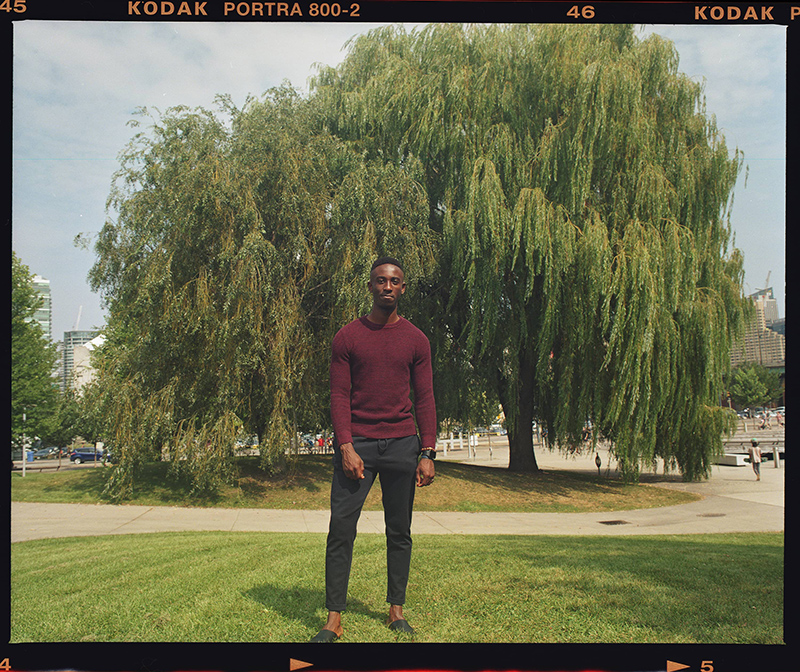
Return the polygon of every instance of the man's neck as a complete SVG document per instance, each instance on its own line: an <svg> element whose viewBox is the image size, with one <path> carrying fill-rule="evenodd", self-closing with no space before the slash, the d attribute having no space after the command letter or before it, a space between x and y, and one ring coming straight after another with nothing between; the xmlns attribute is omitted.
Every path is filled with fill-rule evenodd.
<svg viewBox="0 0 800 672"><path fill-rule="evenodd" d="M381 325L396 323L400 318L396 307L389 311L384 310L377 306L373 305L371 312L367 316L367 318L370 322Z"/></svg>

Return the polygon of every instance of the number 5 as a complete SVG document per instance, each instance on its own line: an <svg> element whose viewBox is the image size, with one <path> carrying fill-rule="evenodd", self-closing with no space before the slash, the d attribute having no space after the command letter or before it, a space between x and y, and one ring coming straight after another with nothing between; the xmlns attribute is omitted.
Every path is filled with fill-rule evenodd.
<svg viewBox="0 0 800 672"><path fill-rule="evenodd" d="M714 668L713 665L713 661L702 661L701 668L700 667L701 672L713 672Z"/></svg>

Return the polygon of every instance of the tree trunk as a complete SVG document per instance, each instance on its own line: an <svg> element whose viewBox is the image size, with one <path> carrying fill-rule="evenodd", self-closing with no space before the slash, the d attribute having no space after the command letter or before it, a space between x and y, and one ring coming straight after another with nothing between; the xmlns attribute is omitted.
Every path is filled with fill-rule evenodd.
<svg viewBox="0 0 800 672"><path fill-rule="evenodd" d="M509 449L509 470L516 472L539 472L534 452L532 427L534 406L534 386L533 365L522 354L520 365L520 381L518 394L512 399L505 381L500 386L500 400L507 418L511 416L514 420L507 424ZM513 412L509 415L510 404L513 404Z"/></svg>

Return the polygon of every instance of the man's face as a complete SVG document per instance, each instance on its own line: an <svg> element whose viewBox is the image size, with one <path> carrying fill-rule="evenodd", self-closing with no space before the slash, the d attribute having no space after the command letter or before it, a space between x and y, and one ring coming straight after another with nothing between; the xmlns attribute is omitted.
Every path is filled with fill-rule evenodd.
<svg viewBox="0 0 800 672"><path fill-rule="evenodd" d="M372 270L368 284L368 288L373 296L373 305L390 310L397 306L400 296L405 293L406 286L404 279L404 274L402 270L393 264L384 264Z"/></svg>

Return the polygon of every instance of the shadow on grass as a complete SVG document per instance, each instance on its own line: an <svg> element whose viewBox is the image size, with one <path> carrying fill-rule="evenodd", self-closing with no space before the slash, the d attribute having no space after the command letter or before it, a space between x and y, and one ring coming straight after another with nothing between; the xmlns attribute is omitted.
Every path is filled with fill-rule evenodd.
<svg viewBox="0 0 800 672"><path fill-rule="evenodd" d="M139 500L157 500L166 505L185 505L188 500L194 505L207 506L216 504L224 500L220 493L208 493L200 494L191 492L191 485L187 479L179 478L168 473L168 463L145 463L141 468L134 485L134 496L128 501L135 502ZM110 467L72 469L65 477L43 487L43 491L64 492L69 493L75 500L94 501L110 501L104 490L107 482L113 471Z"/></svg>
<svg viewBox="0 0 800 672"><path fill-rule="evenodd" d="M437 473L441 476L472 483L497 490L520 495L529 493L533 490L539 493L555 496L563 496L578 492L589 496L601 493L619 493L629 486L617 481L612 481L588 474L573 473L564 471L545 471L530 473L519 473L500 468L449 462L437 463Z"/></svg>
<svg viewBox="0 0 800 672"><path fill-rule="evenodd" d="M192 506L213 506L224 501L226 497L219 491L193 493L190 481L186 478L169 472L169 464L162 462L154 462L142 465L139 477L136 480L134 487L134 498L146 500L157 500L166 505L183 506L190 502Z"/></svg>
<svg viewBox="0 0 800 672"><path fill-rule="evenodd" d="M239 474L238 479L238 485L246 496L259 497L265 495L272 489L278 488L287 489L302 489L315 494L321 490L320 483L324 483L327 487L332 473L331 455L296 456L290 463L286 472L271 476L258 466L258 458L253 457L239 458L237 465Z"/></svg>
<svg viewBox="0 0 800 672"><path fill-rule="evenodd" d="M547 510L564 511L620 508L660 505L667 495L655 498L650 490L638 489L613 478L599 477L593 473L549 470L535 473L515 473L503 468L443 461L437 464L437 486L434 490L421 492L418 504L426 510L513 510L518 504L543 507ZM193 493L189 479L171 476L168 463L155 462L142 465L134 484L133 494L123 503L173 506L279 508L327 509L332 467L331 455L301 455L290 460L285 471L272 475L260 468L258 457L241 457L236 460L236 480L207 494ZM75 469L15 484L15 492L21 500L50 501L96 502L109 501L102 492L113 469L98 467ZM381 509L380 489L375 487L367 500L365 510Z"/></svg>
<svg viewBox="0 0 800 672"><path fill-rule="evenodd" d="M105 486L112 470L104 467L83 467L83 468L65 471L61 477L41 486L43 493L60 493L67 492L77 500L94 501L102 500ZM50 474L44 474L45 479Z"/></svg>
<svg viewBox="0 0 800 672"><path fill-rule="evenodd" d="M317 612L320 606L324 604L324 595L322 591L299 587L288 589L284 586L266 583L261 585L255 586L243 592L243 596L261 605L268 610L275 611L282 617L300 624L314 634L321 628L324 623ZM347 613L358 614L382 622L386 617L386 613L377 611L358 599L349 597Z"/></svg>

